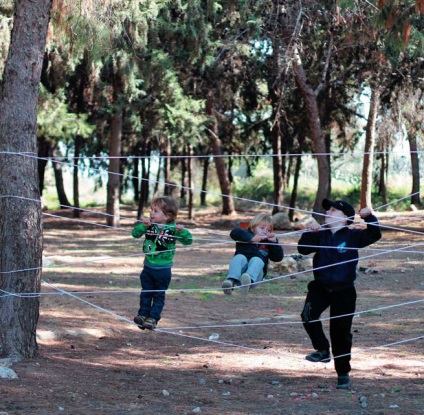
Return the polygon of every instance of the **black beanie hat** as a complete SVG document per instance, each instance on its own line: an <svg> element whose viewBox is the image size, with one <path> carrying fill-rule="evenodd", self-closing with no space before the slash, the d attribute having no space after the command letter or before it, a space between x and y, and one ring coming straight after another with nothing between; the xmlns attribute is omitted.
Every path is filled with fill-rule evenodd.
<svg viewBox="0 0 424 415"><path fill-rule="evenodd" d="M353 223L353 219L355 215L355 211L353 207L348 203L344 201L339 200L333 201L326 199L325 198L322 202L322 206L326 211L330 209L330 207L334 207L336 209L341 211L348 217L347 224L349 225Z"/></svg>

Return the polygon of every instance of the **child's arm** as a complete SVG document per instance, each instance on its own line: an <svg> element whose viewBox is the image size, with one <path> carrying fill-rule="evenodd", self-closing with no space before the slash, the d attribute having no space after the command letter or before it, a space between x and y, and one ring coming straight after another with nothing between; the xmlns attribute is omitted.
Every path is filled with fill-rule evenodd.
<svg viewBox="0 0 424 415"><path fill-rule="evenodd" d="M313 232L316 232L320 230L321 229L321 225L314 219L316 218L312 218L309 222L308 224L308 228L307 229Z"/></svg>
<svg viewBox="0 0 424 415"><path fill-rule="evenodd" d="M274 236L272 240L268 239L268 241L272 242L272 243L268 245L269 255L269 259L274 262L279 262L284 258L284 254L283 247L278 241L276 237Z"/></svg>
<svg viewBox="0 0 424 415"><path fill-rule="evenodd" d="M306 232L302 233L301 237L298 242L298 252L303 255L307 255L311 253L317 252L319 248L319 234L322 232L313 231L311 232Z"/></svg>
<svg viewBox="0 0 424 415"><path fill-rule="evenodd" d="M257 234L253 236L250 240L252 242L260 242L265 241L269 238Z"/></svg>
<svg viewBox="0 0 424 415"><path fill-rule="evenodd" d="M179 242L180 242L184 245L191 245L193 241L193 238L190 232L182 225L176 225L175 228L177 237Z"/></svg>
<svg viewBox="0 0 424 415"><path fill-rule="evenodd" d="M251 242L253 241L252 237L252 233L249 232L239 227L234 229L230 232L230 236L234 241L245 242Z"/></svg>
<svg viewBox="0 0 424 415"><path fill-rule="evenodd" d="M359 243L359 247L364 247L369 245L379 240L382 236L380 227L378 221L378 219L374 216L372 208L365 207L360 210L359 215L367 224L367 228L361 231L361 235Z"/></svg>
<svg viewBox="0 0 424 415"><path fill-rule="evenodd" d="M150 227L150 220L146 219L148 218L143 218L141 222L136 225L132 231L132 236L135 238L139 238L143 236L145 234L148 227L149 225Z"/></svg>
<svg viewBox="0 0 424 415"><path fill-rule="evenodd" d="M363 219L368 216L371 215L373 215L373 210L368 207L364 207L366 208L362 208L359 213L359 216Z"/></svg>

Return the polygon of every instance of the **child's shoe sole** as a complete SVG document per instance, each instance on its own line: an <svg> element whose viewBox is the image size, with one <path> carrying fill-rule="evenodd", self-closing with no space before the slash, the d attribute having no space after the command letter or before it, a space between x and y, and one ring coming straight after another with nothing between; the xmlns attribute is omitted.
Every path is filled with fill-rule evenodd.
<svg viewBox="0 0 424 415"><path fill-rule="evenodd" d="M233 284L230 280L226 280L222 283L222 287L224 294L228 295L232 295L233 288Z"/></svg>
<svg viewBox="0 0 424 415"><path fill-rule="evenodd" d="M150 317L146 319L143 325L143 328L150 330L154 330L156 328L157 324L156 320Z"/></svg>
<svg viewBox="0 0 424 415"><path fill-rule="evenodd" d="M246 273L245 273L241 275L241 279L240 280L241 286L240 290L241 294L246 295L249 293L250 288L250 284L252 283L250 275Z"/></svg>
<svg viewBox="0 0 424 415"><path fill-rule="evenodd" d="M339 375L337 381L336 389L343 390L350 389L351 384L350 381L350 376L348 375Z"/></svg>
<svg viewBox="0 0 424 415"><path fill-rule="evenodd" d="M134 317L134 321L141 330L144 330L144 323L146 319L146 317L145 316L137 315L138 316Z"/></svg>

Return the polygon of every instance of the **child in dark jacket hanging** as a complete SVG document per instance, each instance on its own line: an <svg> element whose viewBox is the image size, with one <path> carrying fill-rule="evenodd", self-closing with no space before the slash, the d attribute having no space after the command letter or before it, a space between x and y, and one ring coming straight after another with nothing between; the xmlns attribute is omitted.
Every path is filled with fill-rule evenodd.
<svg viewBox="0 0 424 415"><path fill-rule="evenodd" d="M150 219L143 218L142 222L136 225L132 232L132 237L139 238L145 235L143 250L145 254L144 266L140 275L141 287L139 312L133 321L142 329L154 330L160 318L165 302L165 292L169 287L172 275L171 271L177 241L185 245L192 244L192 234L183 226L175 223L179 208L178 203L175 199L166 196L154 199L151 204Z"/></svg>
<svg viewBox="0 0 424 415"><path fill-rule="evenodd" d="M241 227L234 228L230 234L231 238L236 241L236 248L235 253L229 265L227 277L222 284L222 289L226 295L231 295L235 286L240 286L241 293L245 295L249 293L251 286L263 280L267 273L269 260L276 262L282 261L284 255L282 246L279 243L273 231L273 226L272 217L264 213L259 213L251 219L246 230Z"/></svg>
<svg viewBox="0 0 424 415"><path fill-rule="evenodd" d="M330 344L324 333L320 316L330 306L330 334L331 346L337 378L337 389L349 389L350 385L351 357L352 340L351 327L356 305L356 292L354 284L359 255L358 248L363 248L381 239L381 233L378 221L370 208L364 208L360 210L359 215L367 224L366 229L351 229L347 227L353 222L355 214L354 208L347 202L340 200L332 201L324 198L322 205L326 212L325 219L325 224L322 228L316 221L302 235L298 243L298 250L300 254L307 255L315 252L313 260L313 268L314 280L308 284L308 291L301 316L304 327L311 340L313 346L316 351L306 356L307 360L313 362L327 362L331 361Z"/></svg>

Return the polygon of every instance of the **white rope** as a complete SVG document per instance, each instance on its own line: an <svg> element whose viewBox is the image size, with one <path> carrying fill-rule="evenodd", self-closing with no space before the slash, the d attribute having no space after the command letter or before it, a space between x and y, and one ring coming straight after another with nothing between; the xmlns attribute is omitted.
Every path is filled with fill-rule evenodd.
<svg viewBox="0 0 424 415"><path fill-rule="evenodd" d="M47 283L44 280L43 283L53 288L61 293L61 295L67 295L79 300L91 306L116 317L122 320L127 322L131 322L130 320L110 311L96 305L73 294ZM208 340L201 338L190 336L185 335L177 333L173 333L163 329L157 329L157 331L175 335L187 337L192 338L198 340L207 341L224 345L234 347L239 347L241 348L264 352L264 349L255 349L229 343L219 342L215 340ZM396 342L389 343L385 345L371 347L364 350L372 350L376 349L404 343L417 340L424 338L424 336L419 336L421 337L417 337ZM277 205L268 203L258 202L254 200L242 198L233 197L237 200L249 201L269 206L277 206ZM10 195L2 195L1 198L11 197L21 198L19 199L34 201L40 204L40 200L33 199L21 197ZM22 153L0 152L0 154L16 154L28 156L32 157L32 153L28 153L24 154ZM391 250L384 252L384 253L401 251L406 248L400 248ZM303 212L314 213L309 211L287 207L284 208L289 209L300 211ZM300 273L313 271L313 269L305 271L294 274L283 276L285 278L292 275L300 274ZM19 294L13 293L8 293L4 290L0 290L8 295L19 296ZM376 254L367 256L361 259L361 260L379 255L382 253L378 253ZM197 189L181 186L174 186L191 190L195 190ZM395 306L387 306L383 308L373 309L377 310L394 307ZM410 304L422 301L421 299L416 301L407 303ZM153 180L141 179L151 182L159 182L154 180ZM228 195L217 194L224 197L232 197ZM341 264L352 261L345 261L338 264ZM331 318L339 318L344 316L337 316ZM296 156L304 156L304 154L299 154ZM393 227L387 227L390 229L396 229ZM422 232L412 232L415 233L422 234ZM33 270L37 268L31 268L27 270ZM324 153L322 154L317 153L316 155L324 155ZM207 157L216 157L214 156L208 155ZM39 295L39 293L32 293L35 295ZM101 226L97 223L92 223L99 226ZM333 358L337 358L342 356L336 356ZM269 281L280 278L274 278ZM337 264L333 264L332 266L339 265ZM378 154L374 152L370 154ZM320 269L325 267L315 268ZM405 231L404 228L400 230ZM284 155L277 155L280 156L286 156ZM365 153L361 153L362 156ZM290 154L294 156L296 154ZM116 174L122 176L122 174ZM206 291L203 288L202 291ZM181 291L180 289L175 291ZM91 169L94 170L99 170L97 169ZM404 197L409 198L410 196ZM42 158L34 157L40 159ZM55 161L57 162L57 158ZM361 312L363 313L367 311Z"/></svg>
<svg viewBox="0 0 424 415"><path fill-rule="evenodd" d="M202 341L222 345L228 347L234 347L246 350L276 355L282 355L281 353L270 351L267 349L259 349L227 342L205 338L169 331L162 328L156 328L155 331L171 335L188 338L194 340ZM67 295L88 305L118 319L131 324L136 324L129 319L81 298L54 285L41 281L45 284L58 291L63 295ZM356 354L363 353L368 350L372 350L399 344L418 340L424 338L424 336L420 336L418 337L412 338L377 346L370 347L354 353ZM338 358L343 356L352 355L353 353L342 355L332 357L334 358Z"/></svg>
<svg viewBox="0 0 424 415"><path fill-rule="evenodd" d="M274 326L300 324L304 325L302 321L286 321L282 322L271 322L253 323L231 324L220 325L186 326L167 328L163 328L163 330L194 330L201 329L232 328L239 327L262 326ZM330 320L344 317L355 316L355 317L360 315L393 308L406 306L418 304L424 302L424 299L420 299L402 303L389 305L390 306L383 306L366 310L353 312L353 313L318 319L309 321L308 324L319 322L330 321Z"/></svg>
<svg viewBox="0 0 424 415"><path fill-rule="evenodd" d="M332 264L328 265L291 273L271 278L258 282L252 285L257 285L281 279L299 275L317 270L328 268L352 262L358 261L358 258L354 258L349 260L343 261L336 264ZM387 251L379 252L365 256L361 257L360 260L362 260L382 255L386 253L400 252L410 247L418 246L422 246L424 244L419 244L409 245ZM151 290L148 292L163 291L175 292L208 291L220 291L223 289L214 287L212 288L186 289ZM34 296L45 295L42 293L27 293L23 294L15 293L11 293L1 290L6 294L10 295L26 297L30 297ZM242 285L233 287L234 290L240 289L246 285ZM187 247L181 247L180 249L189 248ZM105 293L109 293L106 289ZM70 266L67 264L63 266ZM226 244L227 242L223 243Z"/></svg>
<svg viewBox="0 0 424 415"><path fill-rule="evenodd" d="M160 184L164 184L168 186L183 189L189 191L196 191L202 193L206 192L202 189L180 185L173 183L167 183L162 181L145 178L140 178L136 176L133 176L120 173L106 171L94 168L88 168L89 170L97 172L100 174L104 174L113 175L120 177L127 177L131 179L136 179L150 183ZM236 200L260 204L270 207L275 207L306 213L313 213L316 215L323 215L323 214L302 209L289 207L290 206L281 206L273 203L265 202L259 202L253 199L243 198L232 195L224 194L217 192L207 192L215 196L231 198L234 200ZM70 163L60 162L55 159L55 162L62 165L67 165L73 167L78 167L78 165ZM37 159L48 160L48 158L36 157ZM418 193L418 192L409 195L411 196ZM19 153L9 153L12 154L21 154Z"/></svg>
<svg viewBox="0 0 424 415"><path fill-rule="evenodd" d="M87 160L99 160L122 159L127 160L152 159L191 159L214 158L265 158L282 157L286 158L291 157L305 157L328 156L333 156L339 159L341 156L348 157L362 157L365 155L390 155L397 154L401 155L410 154L419 154L424 153L424 150L392 151L381 151L359 152L321 152L315 153L311 152L305 153L292 153L270 154L218 154L182 155L163 155L157 154L153 155L137 156L130 155L126 156L83 156L77 157L67 156L39 157L37 153L8 152L4 151L0 153L0 155L10 155L27 156L32 158L55 162L60 159Z"/></svg>

